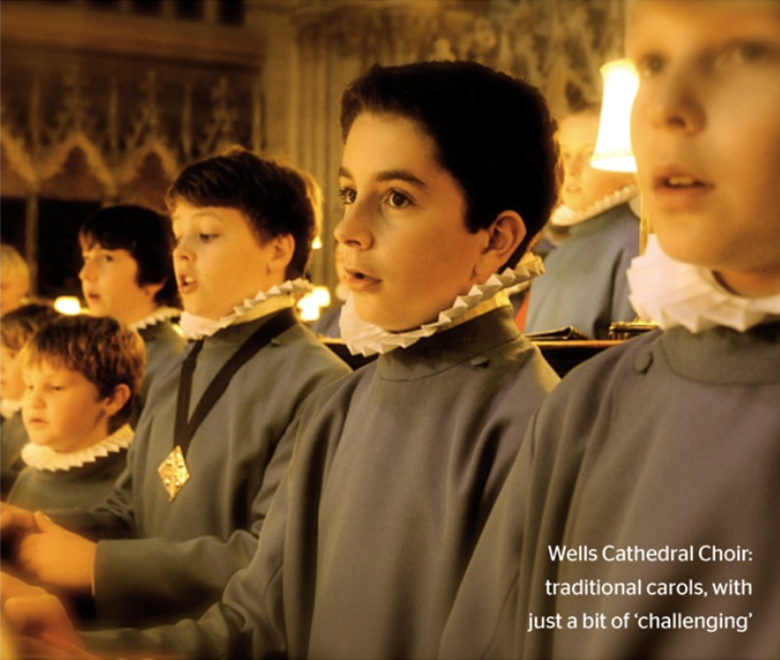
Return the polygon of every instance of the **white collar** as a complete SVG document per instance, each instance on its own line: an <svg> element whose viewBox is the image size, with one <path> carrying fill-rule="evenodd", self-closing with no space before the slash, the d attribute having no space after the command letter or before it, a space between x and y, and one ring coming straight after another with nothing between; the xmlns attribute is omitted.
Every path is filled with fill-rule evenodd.
<svg viewBox="0 0 780 660"><path fill-rule="evenodd" d="M9 419L22 408L22 399L14 399L2 398L0 401L0 415L5 419Z"/></svg>
<svg viewBox="0 0 780 660"><path fill-rule="evenodd" d="M182 314L182 310L170 307L164 306L156 309L155 311L139 320L129 324L129 329L141 330L171 319L179 316Z"/></svg>
<svg viewBox="0 0 780 660"><path fill-rule="evenodd" d="M340 331L341 337L353 355L359 353L365 356L386 353L397 348L407 348L421 339L451 328L456 325L504 304L509 304L505 289L522 285L516 291L528 287L532 279L543 272L542 259L531 253L526 253L515 269L507 268L500 274L494 274L483 284L474 284L468 294L458 296L451 307L439 313L438 320L415 329L402 332L390 332L360 319L355 311L353 296L349 295L340 315Z"/></svg>
<svg viewBox="0 0 780 660"><path fill-rule="evenodd" d="M248 322L266 315L278 310L295 306L294 294L311 292L312 288L311 284L305 280L300 278L295 280L289 280L266 291L260 292L252 299L245 299L243 304L234 308L234 312L216 320L197 316L184 311L181 316L180 327L186 339L198 339L211 336L220 330L233 324Z"/></svg>
<svg viewBox="0 0 780 660"><path fill-rule="evenodd" d="M676 261L664 253L655 235L651 234L644 254L634 259L627 273L631 290L630 301L634 309L641 318L655 322L663 329L682 325L694 334L718 326L724 326L743 332L761 323L780 319L780 294L757 298L748 298L732 293L719 284L709 270L687 263Z"/></svg>
<svg viewBox="0 0 780 660"><path fill-rule="evenodd" d="M582 223L616 206L638 197L638 190L637 186L632 184L624 187L608 195L584 209L579 211L576 211L564 205L558 206L554 211L549 222L557 226L570 226ZM635 212L637 216L640 214Z"/></svg>
<svg viewBox="0 0 780 660"><path fill-rule="evenodd" d="M73 452L58 452L47 446L41 446L29 443L22 448L21 455L23 460L28 466L41 471L66 471L90 463L94 463L99 459L127 448L132 442L134 433L129 424L125 424L103 440L87 448Z"/></svg>

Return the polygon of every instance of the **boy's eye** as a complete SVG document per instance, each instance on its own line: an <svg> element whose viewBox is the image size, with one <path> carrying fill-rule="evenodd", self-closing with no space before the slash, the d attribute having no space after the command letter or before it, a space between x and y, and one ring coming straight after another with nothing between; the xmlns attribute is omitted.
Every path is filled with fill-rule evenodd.
<svg viewBox="0 0 780 660"><path fill-rule="evenodd" d="M356 190L349 188L341 188L339 191L339 197L341 200L342 204L346 205L353 204L356 198Z"/></svg>
<svg viewBox="0 0 780 660"><path fill-rule="evenodd" d="M208 243L214 240L217 236L217 234L200 233L199 236L200 241L204 243Z"/></svg>
<svg viewBox="0 0 780 660"><path fill-rule="evenodd" d="M770 49L762 44L754 42L740 42L730 47L724 54L722 58L724 62L732 62L736 64L747 64L765 59L770 53Z"/></svg>
<svg viewBox="0 0 780 660"><path fill-rule="evenodd" d="M404 208L410 205L411 201L409 197L402 193L397 191L391 190L387 197L387 203L393 208Z"/></svg>
<svg viewBox="0 0 780 660"><path fill-rule="evenodd" d="M663 58L658 55L649 54L638 59L635 63L636 70L641 78L645 78L659 73L663 70L664 64Z"/></svg>

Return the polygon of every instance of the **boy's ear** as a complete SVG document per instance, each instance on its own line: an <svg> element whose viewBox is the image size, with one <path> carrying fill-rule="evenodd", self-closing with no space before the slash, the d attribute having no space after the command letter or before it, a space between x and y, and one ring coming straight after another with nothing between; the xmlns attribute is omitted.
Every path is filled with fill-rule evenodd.
<svg viewBox="0 0 780 660"><path fill-rule="evenodd" d="M510 258L519 246L525 237L527 232L525 224L521 216L516 211L506 210L501 212L487 229L487 244L475 268L476 281L483 282L491 275L497 272Z"/></svg>
<svg viewBox="0 0 780 660"><path fill-rule="evenodd" d="M109 418L110 418L117 414L125 405L131 396L131 391L128 385L124 383L120 383L115 388L104 400L104 410Z"/></svg>
<svg viewBox="0 0 780 660"><path fill-rule="evenodd" d="M158 292L162 289L166 282L164 281L160 283L150 283L142 285L143 291L153 299L155 298Z"/></svg>
<svg viewBox="0 0 780 660"><path fill-rule="evenodd" d="M285 273L288 265L292 259L295 248L295 238L290 234L281 234L271 239L270 242L272 250L269 262L269 270L278 273Z"/></svg>

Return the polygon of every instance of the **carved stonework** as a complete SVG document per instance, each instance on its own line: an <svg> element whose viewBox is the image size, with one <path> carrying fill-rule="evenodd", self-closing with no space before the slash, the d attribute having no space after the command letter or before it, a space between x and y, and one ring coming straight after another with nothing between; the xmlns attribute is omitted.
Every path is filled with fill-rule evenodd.
<svg viewBox="0 0 780 660"><path fill-rule="evenodd" d="M578 98L593 99L600 97L601 87L599 68L605 62L622 56L625 4L622 0L499 0L480 2L444 2L389 0L385 2L362 2L300 3L295 19L299 25L298 38L303 42L325 39L332 57L357 58L364 68L374 62L396 64L423 59L451 60L456 59L476 61L523 76L545 92L556 110L562 112Z"/></svg>
<svg viewBox="0 0 780 660"><path fill-rule="evenodd" d="M374 63L399 64L423 59L474 60L522 76L544 91L555 113L562 113L579 100L601 97L600 65L622 55L626 0L247 0L245 26L236 28L176 21L170 16L130 16L131 2L115 12L95 9L95 2L3 2L0 143L4 173L0 183L4 197L25 195L30 200L24 222L34 225L39 193L110 203L127 200L159 206L166 185L184 165L235 144L274 154L313 174L325 192L326 210L322 236L327 246L313 260L312 273L317 281L335 284L332 265L332 230L342 211L335 193L341 141L338 124L338 100L342 87ZM218 4L211 0L211 15ZM35 225L27 234L34 239Z"/></svg>

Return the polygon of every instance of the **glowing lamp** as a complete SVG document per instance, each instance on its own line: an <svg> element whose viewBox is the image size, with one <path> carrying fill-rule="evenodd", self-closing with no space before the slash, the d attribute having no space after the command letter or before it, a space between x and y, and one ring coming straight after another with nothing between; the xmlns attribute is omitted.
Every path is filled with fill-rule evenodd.
<svg viewBox="0 0 780 660"><path fill-rule="evenodd" d="M636 164L631 147L630 126L631 109L639 84L638 75L632 63L627 58L605 63L600 69L604 83L603 101L596 147L590 161L592 167L604 170L626 172L636 172Z"/></svg>
<svg viewBox="0 0 780 660"><path fill-rule="evenodd" d="M76 315L82 312L80 301L77 296L60 296L55 299L54 306L55 309L62 314L67 315Z"/></svg>

